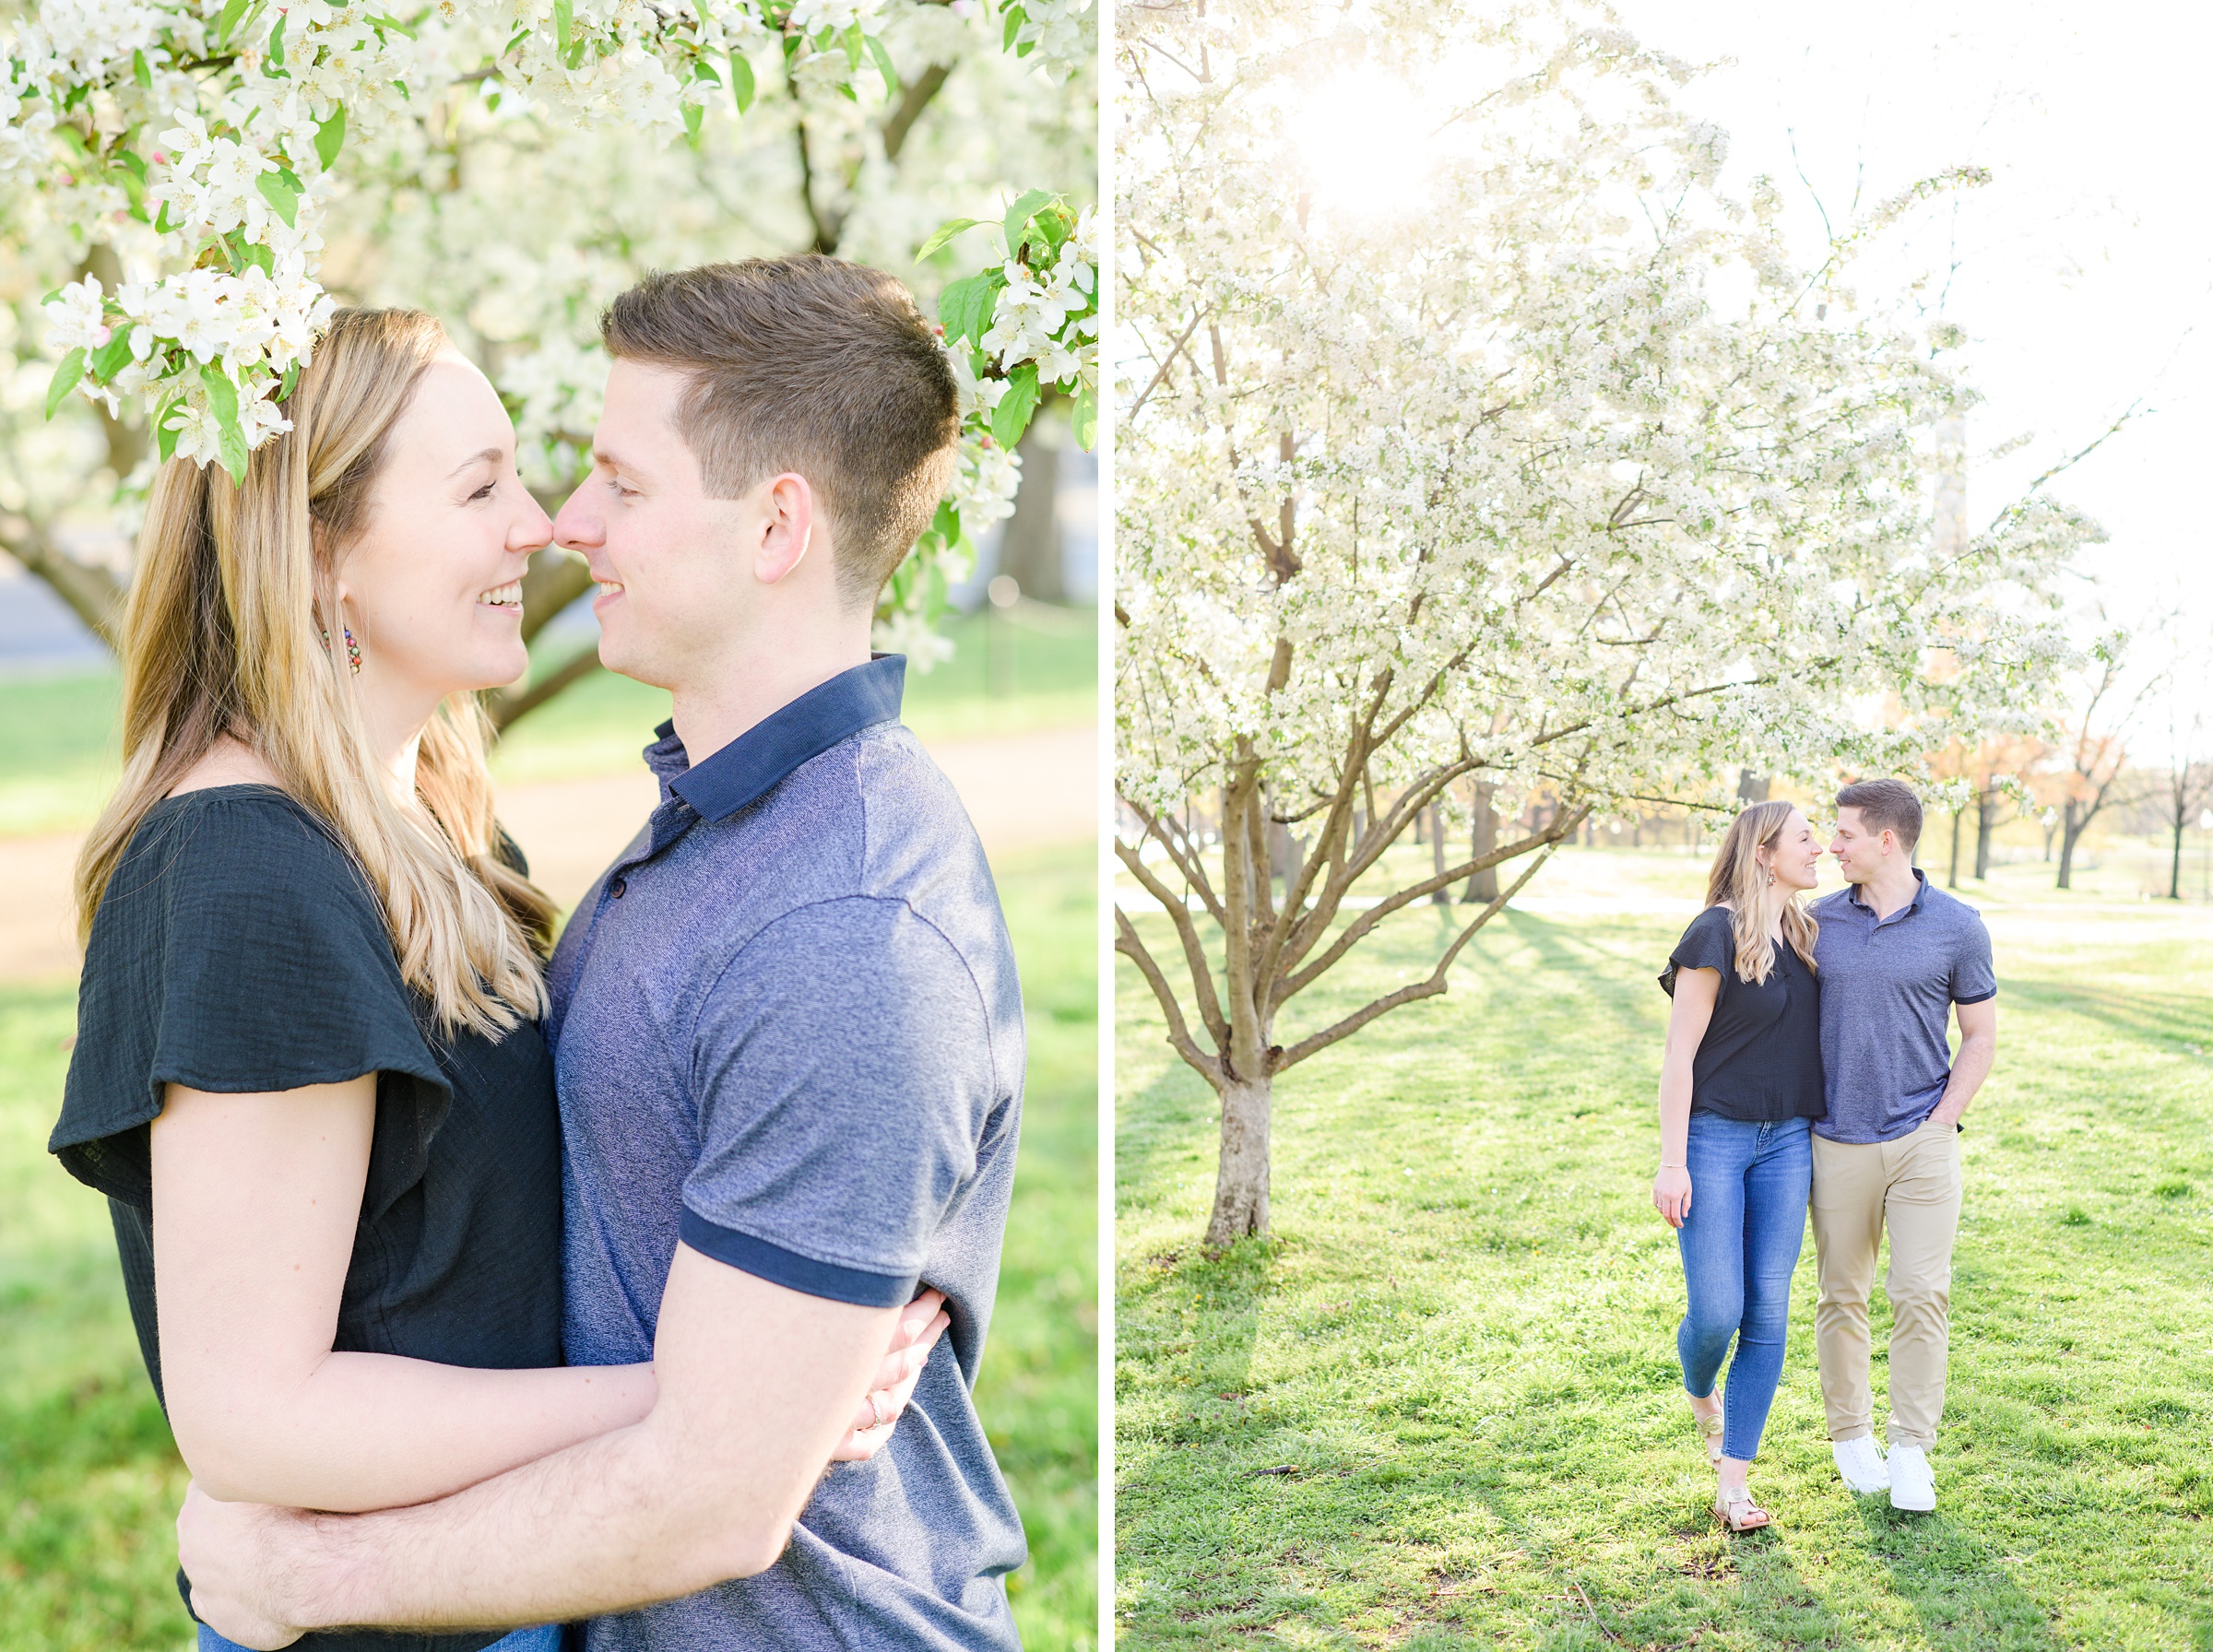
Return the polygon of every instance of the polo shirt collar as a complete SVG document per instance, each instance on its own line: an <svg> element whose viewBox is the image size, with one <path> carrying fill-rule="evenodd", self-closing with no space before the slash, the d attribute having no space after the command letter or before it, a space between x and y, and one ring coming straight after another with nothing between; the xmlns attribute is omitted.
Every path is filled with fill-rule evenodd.
<svg viewBox="0 0 2213 1652"><path fill-rule="evenodd" d="M904 686L905 656L887 653L845 671L792 700L704 761L686 766L685 751L669 721L656 728L657 743L645 754L668 789L704 820L721 820L763 796L799 766L866 727L899 719Z"/></svg>
<svg viewBox="0 0 2213 1652"><path fill-rule="evenodd" d="M1894 921L1920 909L1930 887L1926 873L1921 868L1914 866L1913 870L1916 880L1916 890L1907 905L1892 914L1889 919L1876 918L1876 923ZM1848 900L1873 919L1875 915L1873 907L1860 897L1861 884L1852 884L1848 887Z"/></svg>

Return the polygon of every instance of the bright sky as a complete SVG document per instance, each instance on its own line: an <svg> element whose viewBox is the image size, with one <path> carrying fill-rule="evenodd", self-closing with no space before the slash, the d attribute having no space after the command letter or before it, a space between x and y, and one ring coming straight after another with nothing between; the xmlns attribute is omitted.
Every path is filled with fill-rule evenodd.
<svg viewBox="0 0 2213 1652"><path fill-rule="evenodd" d="M2138 397L2149 410L2050 489L2101 520L2112 537L2089 553L2113 617L2135 621L2160 604L2181 605L2198 637L2213 636L2213 531L2201 501L2213 431L2213 218L2208 209L2203 66L2213 53L2213 8L2121 0L2091 6L2040 0L1862 0L1852 7L1774 6L1771 0L1615 0L1623 21L1647 41L1694 61L1735 60L1686 89L1685 106L1729 129L1733 140L1723 187L1740 197L1755 171L1775 176L1795 210L1813 211L1799 169L1838 217L1864 172L1863 201L1879 202L1916 178L1961 163L1989 167L1994 182L1960 198L1956 238L1961 263L1946 309L1970 333L1972 378L1988 399L1970 422L1970 449L2030 433L2029 445L1970 476L1970 521L1978 526L2041 469L2088 442ZM1923 232L1906 254L1918 268L1947 263L1949 224Z"/></svg>

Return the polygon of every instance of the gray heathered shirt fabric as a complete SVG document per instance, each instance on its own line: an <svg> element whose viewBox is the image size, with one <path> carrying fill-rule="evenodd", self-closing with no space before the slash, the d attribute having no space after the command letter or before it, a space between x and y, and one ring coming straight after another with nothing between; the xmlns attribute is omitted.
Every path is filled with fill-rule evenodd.
<svg viewBox="0 0 2213 1652"><path fill-rule="evenodd" d="M764 1574L588 1625L591 1652L727 1652L735 1648L1018 1648L1002 1578L1025 1559L1024 1535L970 1398L994 1292L1015 1157L1025 1045L1014 961L981 847L953 788L895 717L903 662L889 656L832 679L688 773L682 745L667 730L646 757L662 783L662 805L572 919L552 965L553 1037L564 1127L565 1350L572 1363L621 1363L650 1358L664 1279L680 1239L759 1276L840 1301L905 1303L917 1280L944 1291L953 1320L890 1444L869 1463L834 1466L811 1500L782 1558Z"/></svg>
<svg viewBox="0 0 2213 1652"><path fill-rule="evenodd" d="M1920 1127L1941 1099L1951 1070L1947 1029L1952 1005L1984 1001L1996 994L1989 934L1976 910L1934 886L1917 870L1920 891L1907 905L1878 924L1852 884L1812 904L1820 929L1816 945L1828 1114L1812 1127L1818 1135L1835 1141L1864 1144L1897 1139Z"/></svg>

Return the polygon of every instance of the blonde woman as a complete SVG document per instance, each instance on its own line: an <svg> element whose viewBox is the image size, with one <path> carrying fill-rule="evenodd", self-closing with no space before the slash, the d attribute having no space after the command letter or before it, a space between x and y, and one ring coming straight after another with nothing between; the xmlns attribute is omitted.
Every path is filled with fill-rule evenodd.
<svg viewBox="0 0 2213 1652"><path fill-rule="evenodd" d="M1731 824L1710 872L1706 907L1686 930L1660 980L1673 998L1659 1093L1662 1163L1651 1188L1654 1206L1677 1232L1688 1297L1677 1340L1685 1387L1718 1483L1712 1512L1734 1533L1767 1526L1772 1518L1751 1496L1747 1478L1782 1367L1791 1280L1800 1254L1811 1181L1811 1123L1825 1114L1818 998L1813 965L1817 926L1798 899L1816 885L1820 848L1805 816L1786 801L1748 806ZM1716 1384L1734 1342L1725 1391Z"/></svg>
<svg viewBox="0 0 2213 1652"><path fill-rule="evenodd" d="M432 1500L645 1416L656 1395L651 1366L562 1369L561 1143L551 1065L538 1027L554 912L496 824L475 691L521 676L520 577L550 525L516 474L512 425L491 386L422 313L353 311L338 313L283 408L292 430L253 454L242 483L180 459L156 478L125 628L124 778L86 844L77 885L86 943L77 1042L52 1146L75 1175L110 1197L132 1313L148 1367L195 1480L217 1499L355 1512ZM925 1295L838 1456L869 1456L906 1398L912 1358L944 1323ZM555 1625L507 1634L310 1634L300 1647L551 1652ZM203 1652L231 1645L202 1625Z"/></svg>

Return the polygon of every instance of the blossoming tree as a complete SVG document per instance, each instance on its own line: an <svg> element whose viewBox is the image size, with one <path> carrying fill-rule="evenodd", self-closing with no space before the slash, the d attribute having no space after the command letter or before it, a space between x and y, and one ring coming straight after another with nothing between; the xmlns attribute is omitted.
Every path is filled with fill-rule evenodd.
<svg viewBox="0 0 2213 1652"><path fill-rule="evenodd" d="M1012 509L1014 442L1043 396L1071 397L1085 439L1095 397L1096 258L1083 188L1091 173L1088 0L945 6L920 0L737 0L649 6L632 0L459 0L395 15L319 0L62 0L8 18L0 99L0 209L15 249L10 286L43 289L42 335L16 304L8 446L17 475L0 481L0 540L104 632L120 584L114 572L70 552L54 525L103 468L124 513L153 462L176 454L238 472L250 450L283 428L279 405L335 297L433 309L489 370L517 415L527 478L550 494L580 474L604 368L595 342L598 310L645 267L809 247L915 271L918 289L946 286L945 339L964 391L963 458L954 490L878 611L882 644L932 655L944 589L968 556L967 535ZM584 589L581 562L540 557L527 587L527 635ZM593 667L588 651L494 708L511 719ZM928 232L953 210L982 206L996 215L958 240ZM947 286L963 252L991 266ZM28 408L25 384L40 353L43 394ZM62 412L62 431L25 428ZM1061 189L1021 189L1041 172Z"/></svg>
<svg viewBox="0 0 2213 1652"><path fill-rule="evenodd" d="M1743 206L1716 192L1725 137L1677 112L1685 68L1582 7L1317 13L1259 1L1123 12L1118 454L1117 857L1150 901L1116 914L1118 946L1152 989L1174 1049L1220 1096L1220 1158L1206 1244L1220 1247L1269 1226L1269 1119L1278 1077L1394 1009L1443 993L1460 953L1584 820L1660 802L1725 810L1741 769L1807 779L1904 769L1943 736L2033 691L2064 654L2044 586L2090 525L2038 496L2020 501L1956 552L1933 545L1922 431L1967 399L1925 336L1850 290L1847 257L1879 221L1843 228L1812 269L1793 262L1764 179ZM1450 927L1427 971L1384 989L1307 997L1408 905L1495 867L1498 892ZM1407 104L1419 147L1331 191L1332 146ZM1438 844L1485 841L1480 853L1388 856L1415 820L1443 806ZM1351 84L1369 101L1327 123L1329 99ZM1384 169L1421 165L1418 190Z"/></svg>

